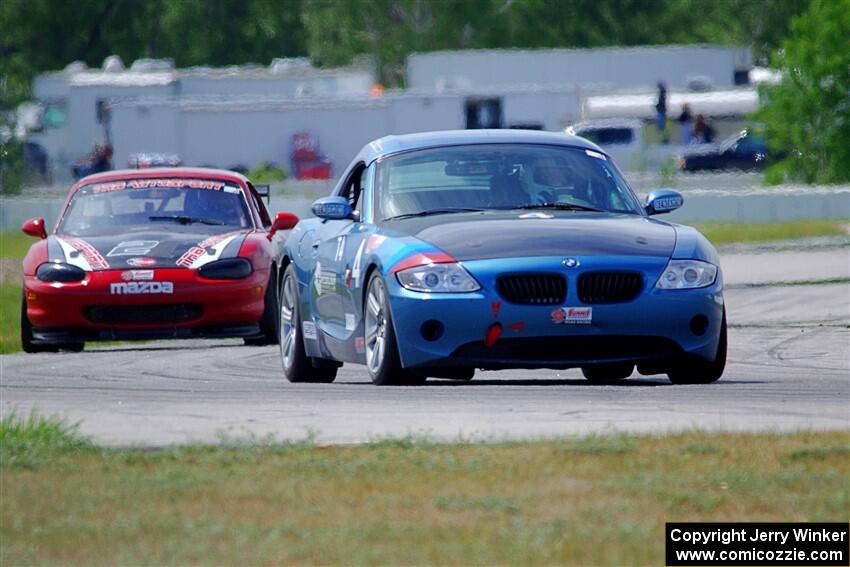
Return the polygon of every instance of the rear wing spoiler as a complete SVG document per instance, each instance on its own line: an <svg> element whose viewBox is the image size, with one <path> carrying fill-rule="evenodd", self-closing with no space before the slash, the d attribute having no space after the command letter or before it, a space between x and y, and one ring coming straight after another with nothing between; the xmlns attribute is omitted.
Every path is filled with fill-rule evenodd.
<svg viewBox="0 0 850 567"><path fill-rule="evenodd" d="M254 186L258 194L261 198L265 198L270 205L270 184L255 184Z"/></svg>

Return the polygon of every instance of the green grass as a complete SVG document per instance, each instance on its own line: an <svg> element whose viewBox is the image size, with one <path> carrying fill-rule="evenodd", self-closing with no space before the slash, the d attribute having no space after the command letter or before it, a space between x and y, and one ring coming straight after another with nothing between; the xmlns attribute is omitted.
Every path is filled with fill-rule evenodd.
<svg viewBox="0 0 850 567"><path fill-rule="evenodd" d="M275 564L279 563L410 564L662 564L665 521L848 521L850 447L847 433L741 434L688 433L663 437L623 435L521 443L471 444L438 444L412 438L357 446L317 446L311 443L277 444L255 439L252 443L145 450L97 448L72 428L49 419L14 417L3 420L0 469L0 564Z"/></svg>
<svg viewBox="0 0 850 567"><path fill-rule="evenodd" d="M20 351L20 305L21 299L20 270L20 263L31 245L36 242L36 239L20 232L0 231L0 269L10 271L4 275L5 283L0 284L0 354Z"/></svg>
<svg viewBox="0 0 850 567"><path fill-rule="evenodd" d="M20 351L20 323L21 289L20 285L11 284L0 286L0 354L3 354Z"/></svg>
<svg viewBox="0 0 850 567"><path fill-rule="evenodd" d="M0 231L0 258L10 258L22 260L31 245L37 242L37 238L26 235L19 231Z"/></svg>
<svg viewBox="0 0 850 567"><path fill-rule="evenodd" d="M695 227L701 231L713 244L718 245L737 243L761 242L830 236L847 236L847 223L843 221L823 219L813 219L781 222L761 223L736 223L714 222L696 223Z"/></svg>
<svg viewBox="0 0 850 567"><path fill-rule="evenodd" d="M34 412L25 417L13 412L0 419L0 469L11 468L33 469L59 454L76 453L92 450L94 446L89 439L79 433L77 426L59 418L42 416Z"/></svg>

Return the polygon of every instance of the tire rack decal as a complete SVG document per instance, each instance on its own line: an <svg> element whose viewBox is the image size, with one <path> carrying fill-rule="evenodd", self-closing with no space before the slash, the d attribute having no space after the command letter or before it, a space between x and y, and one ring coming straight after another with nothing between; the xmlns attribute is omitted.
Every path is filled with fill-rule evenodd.
<svg viewBox="0 0 850 567"><path fill-rule="evenodd" d="M236 231L212 236L192 247L188 250L177 260L176 264L188 268L198 268L210 262L218 259L222 257L222 253L229 243L240 235L246 234L246 231ZM218 246L214 254L209 254L207 249L214 247Z"/></svg>
<svg viewBox="0 0 850 567"><path fill-rule="evenodd" d="M87 271L105 270L109 268L109 265L102 255L89 243L79 238L67 238L63 243L63 239L58 239L60 244L64 243L80 253L88 266ZM66 248L66 256L72 259ZM68 262L73 264L75 262Z"/></svg>
<svg viewBox="0 0 850 567"><path fill-rule="evenodd" d="M225 187L225 183L221 181L205 180L201 179L157 178L149 179L135 179L127 181L116 181L96 184L85 187L90 189L95 193L102 193L127 189L146 188L158 188L162 187L175 188L181 188L185 187L198 189L217 190L221 190Z"/></svg>

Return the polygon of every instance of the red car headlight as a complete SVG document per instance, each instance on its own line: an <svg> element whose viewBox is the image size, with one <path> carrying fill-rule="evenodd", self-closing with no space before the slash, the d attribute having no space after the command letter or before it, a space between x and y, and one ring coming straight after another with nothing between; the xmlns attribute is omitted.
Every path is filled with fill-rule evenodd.
<svg viewBox="0 0 850 567"><path fill-rule="evenodd" d="M70 264L57 262L42 263L37 269L36 274L37 279L47 282L75 282L83 280L87 273L82 269L76 266Z"/></svg>
<svg viewBox="0 0 850 567"><path fill-rule="evenodd" d="M198 269L198 273L201 277L209 279L241 279L247 277L254 271L251 262L245 258L228 258L211 262Z"/></svg>

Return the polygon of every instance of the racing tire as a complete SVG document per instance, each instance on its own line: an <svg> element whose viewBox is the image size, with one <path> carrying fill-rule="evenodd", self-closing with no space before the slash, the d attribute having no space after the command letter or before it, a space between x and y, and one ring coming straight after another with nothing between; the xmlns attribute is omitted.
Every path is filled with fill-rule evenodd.
<svg viewBox="0 0 850 567"><path fill-rule="evenodd" d="M635 365L632 363L612 363L603 365L584 367L580 368L585 379L592 383L605 384L616 383L624 380L630 376L634 370Z"/></svg>
<svg viewBox="0 0 850 567"><path fill-rule="evenodd" d="M673 384L707 384L715 382L720 379L724 371L727 357L727 328L725 308L724 308L717 351L714 359L709 361L696 356L690 357L676 364L668 373L668 377Z"/></svg>
<svg viewBox="0 0 850 567"><path fill-rule="evenodd" d="M21 344L23 352L28 353L57 352L62 350L73 352L80 352L84 350L84 342L80 342L49 344L38 344L33 341L32 326L27 315L27 310L25 292L22 291L21 308L20 332Z"/></svg>
<svg viewBox="0 0 850 567"><path fill-rule="evenodd" d="M339 367L321 363L324 362L307 356L301 334L302 326L298 297L296 273L294 267L290 264L286 269L280 286L278 303L280 314L277 318L279 325L279 339L281 361L285 378L290 382L297 383L330 383L334 381Z"/></svg>
<svg viewBox="0 0 850 567"><path fill-rule="evenodd" d="M264 298L264 311L259 323L260 331L263 335L259 337L251 337L243 339L245 344L249 346L265 346L279 343L280 335L280 323L278 319L280 316L279 299L276 279L272 273L269 280Z"/></svg>
<svg viewBox="0 0 850 567"><path fill-rule="evenodd" d="M427 380L426 376L413 373L402 367L385 283L377 271L370 277L366 290L364 305L366 364L373 383L382 386L421 385Z"/></svg>

